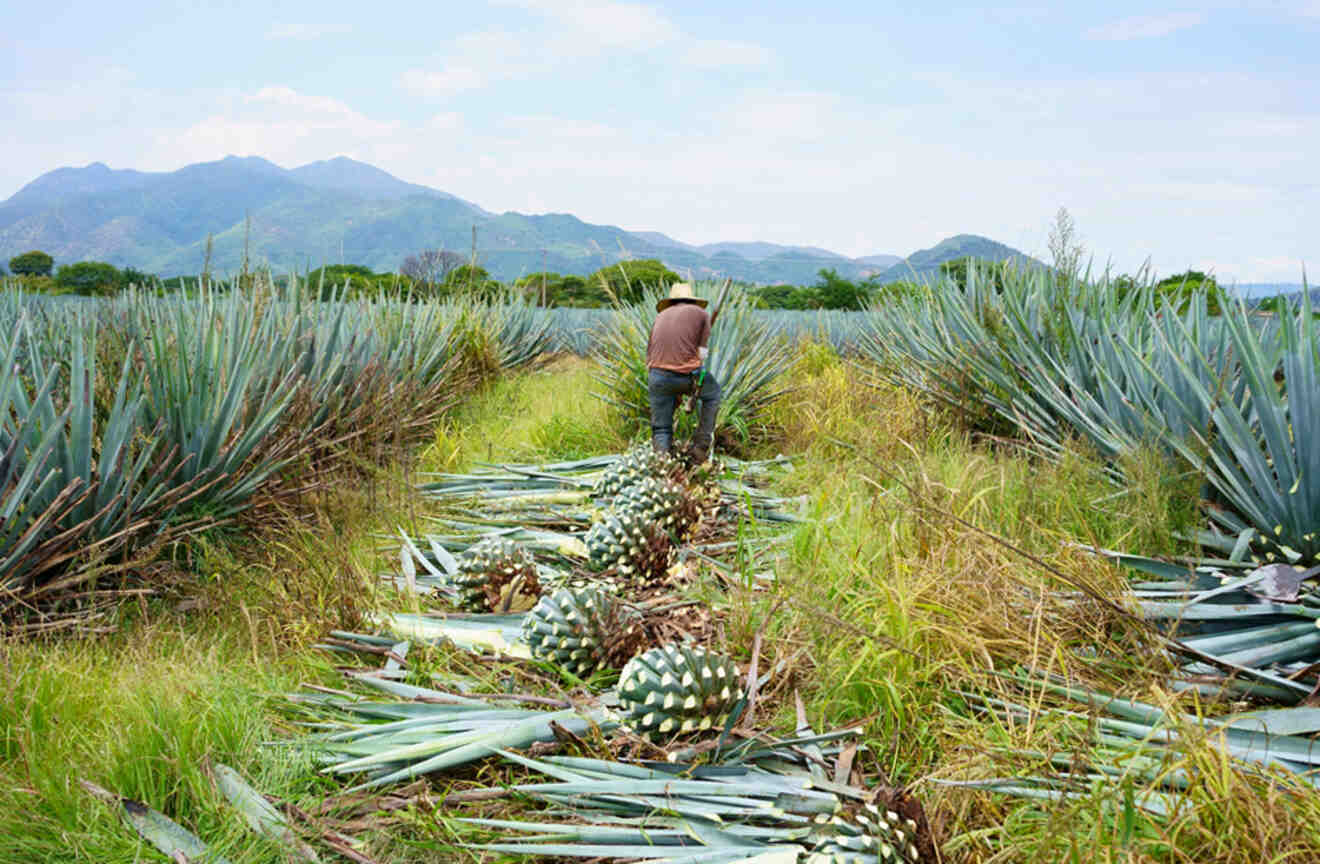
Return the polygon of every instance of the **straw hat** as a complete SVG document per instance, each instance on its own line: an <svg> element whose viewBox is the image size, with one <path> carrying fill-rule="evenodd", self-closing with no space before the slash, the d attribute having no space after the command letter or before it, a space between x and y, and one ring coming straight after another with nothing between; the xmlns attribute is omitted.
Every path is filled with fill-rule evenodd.
<svg viewBox="0 0 1320 864"><path fill-rule="evenodd" d="M692 302L704 308L708 305L708 301L694 296L692 292L692 287L689 283L679 282L671 285L669 296L658 301L656 305L657 312L662 311L677 302L682 301Z"/></svg>

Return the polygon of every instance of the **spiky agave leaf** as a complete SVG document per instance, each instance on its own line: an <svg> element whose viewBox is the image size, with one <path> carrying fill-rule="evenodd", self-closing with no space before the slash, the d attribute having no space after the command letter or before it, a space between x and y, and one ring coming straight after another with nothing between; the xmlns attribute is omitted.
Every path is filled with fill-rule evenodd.
<svg viewBox="0 0 1320 864"><path fill-rule="evenodd" d="M671 643L636 656L626 664L621 674L618 689L620 711L624 723L639 734L659 741L683 733L722 728L743 692L736 664L728 658L708 651L700 646L683 646Z"/></svg>
<svg viewBox="0 0 1320 864"><path fill-rule="evenodd" d="M512 854L605 859L657 859L669 862L732 864L739 862L814 862L818 864L860 864L864 862L915 864L921 860L916 822L893 811L858 802L867 797L864 790L839 787L816 789L807 770L791 766L774 772L755 766L652 765L568 757L547 757L541 761L506 752L505 758L553 778L555 782L522 784L514 788L558 807L545 814L552 820L544 823L475 819L463 821L494 829L531 833L521 841L488 843L473 847Z"/></svg>
<svg viewBox="0 0 1320 864"><path fill-rule="evenodd" d="M1184 658L1179 675L1170 683L1176 690L1193 689L1208 695L1238 695L1290 704L1308 698L1315 680L1314 664L1320 661L1320 592L1311 582L1320 572L1320 567L1307 570L1284 564L1222 569L1216 564L1196 568L1102 550L1091 550L1147 575L1145 580L1131 583L1130 594L1140 616L1156 623L1167 636L1168 649Z"/></svg>
<svg viewBox="0 0 1320 864"><path fill-rule="evenodd" d="M1241 302L1228 305L1223 316L1241 379L1241 397L1232 399L1204 384L1206 367L1214 367L1215 358L1189 351L1178 368L1181 374L1165 386L1183 386L1190 394L1186 397L1211 415L1214 430L1200 430L1195 440L1182 446L1188 460L1194 462L1231 509L1209 511L1210 519L1236 537L1249 530L1252 552L1262 560L1305 564L1320 563L1320 449L1313 445L1320 433L1320 332L1306 291L1303 304L1286 308L1275 318L1276 327L1264 327L1252 319Z"/></svg>

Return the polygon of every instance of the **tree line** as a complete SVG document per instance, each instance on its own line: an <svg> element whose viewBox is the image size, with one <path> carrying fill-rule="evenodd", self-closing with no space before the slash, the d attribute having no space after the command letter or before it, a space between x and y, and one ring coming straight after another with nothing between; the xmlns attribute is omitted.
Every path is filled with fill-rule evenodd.
<svg viewBox="0 0 1320 864"><path fill-rule="evenodd" d="M484 268L453 252L431 249L406 257L397 272L377 272L360 265L329 265L305 274L305 283L322 298L386 296L419 299L469 298L491 300L517 297L539 306L603 307L640 301L648 290L681 281L681 276L657 259L630 260L609 264L586 276L548 272L529 273L509 283L498 281ZM10 258L9 269L27 291L108 297L132 285L166 292L203 283L224 289L229 283L207 274L162 278L131 268L120 269L106 262L82 261L56 266L52 256L37 249ZM814 284L743 285L748 295L762 308L797 310L829 309L854 310L923 289L919 283L908 281L882 283L874 276L852 281L830 268L820 270ZM1212 313L1217 313L1219 291L1214 279L1201 271L1190 270L1156 282L1158 293L1183 298L1204 287L1210 288ZM971 257L945 261L938 266L943 281L965 290ZM1139 278L1120 275L1109 280L1116 290L1124 292L1137 288ZM999 278L993 266L981 271L991 279ZM239 284L251 276L238 276Z"/></svg>

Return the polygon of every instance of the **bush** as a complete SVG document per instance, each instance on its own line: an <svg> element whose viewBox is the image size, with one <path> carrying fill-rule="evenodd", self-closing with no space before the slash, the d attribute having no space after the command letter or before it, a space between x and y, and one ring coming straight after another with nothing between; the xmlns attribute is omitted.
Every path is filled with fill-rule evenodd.
<svg viewBox="0 0 1320 864"><path fill-rule="evenodd" d="M329 265L310 272L307 278L308 287L324 301L336 297L346 299L377 296L383 293L402 293L410 287L410 281L391 273L376 273L361 265Z"/></svg>
<svg viewBox="0 0 1320 864"><path fill-rule="evenodd" d="M599 289L606 299L626 305L638 302L645 297L650 289L667 288L674 283L682 281L677 273L669 269L658 259L640 259L629 261L621 261L599 269L589 276L586 281L591 291Z"/></svg>
<svg viewBox="0 0 1320 864"><path fill-rule="evenodd" d="M464 264L452 270L446 279L445 288L448 294L482 300L498 299L506 293L505 285L492 278L486 269L478 265Z"/></svg>
<svg viewBox="0 0 1320 864"><path fill-rule="evenodd" d="M115 294L121 288L121 272L111 264L95 261L82 261L67 265L62 265L55 274L55 281L61 291L88 296L109 296Z"/></svg>
<svg viewBox="0 0 1320 864"><path fill-rule="evenodd" d="M138 270L130 267L120 271L120 285L121 289L131 286L136 286L140 288L146 288L153 285L156 280L155 275Z"/></svg>
<svg viewBox="0 0 1320 864"><path fill-rule="evenodd" d="M764 308L802 310L811 308L811 295L809 289L789 284L779 284L752 289L748 292L757 299L758 305Z"/></svg>
<svg viewBox="0 0 1320 864"><path fill-rule="evenodd" d="M1181 313L1185 312L1193 297L1205 291L1209 315L1216 316L1221 314L1223 293L1214 278L1202 272L1189 269L1183 273L1167 277L1154 283L1153 290L1157 301L1162 300L1169 302ZM1113 278L1109 284L1119 299L1123 299L1133 292L1150 284L1143 276L1132 276L1124 274Z"/></svg>
<svg viewBox="0 0 1320 864"><path fill-rule="evenodd" d="M834 268L827 268L819 271L817 281L812 286L774 285L753 289L749 292L757 299L759 305L766 308L797 310L818 309L843 310L859 310L865 308L874 297L887 290L871 279L854 282L840 276Z"/></svg>
<svg viewBox="0 0 1320 864"><path fill-rule="evenodd" d="M36 250L32 250L10 259L9 264L10 269L16 276L50 276L53 265L53 258L46 253Z"/></svg>
<svg viewBox="0 0 1320 864"><path fill-rule="evenodd" d="M16 277L23 291L30 293L39 293L52 294L59 293L58 287L53 277L46 275L21 275Z"/></svg>
<svg viewBox="0 0 1320 864"><path fill-rule="evenodd" d="M514 284L514 288L529 302L550 307L563 306L587 308L597 308L608 304L608 297L598 283L589 282L586 278L573 274L560 274L552 272L530 274L519 279Z"/></svg>
<svg viewBox="0 0 1320 864"><path fill-rule="evenodd" d="M1180 312L1185 311L1192 298L1203 291L1207 294L1209 315L1221 315L1222 292L1214 278L1202 272L1189 269L1183 273L1174 275L1158 281L1155 286L1157 295L1172 302Z"/></svg>
<svg viewBox="0 0 1320 864"><path fill-rule="evenodd" d="M865 307L869 300L874 284L868 280L856 283L843 278L832 268L819 270L818 280L811 290L814 308L831 309L850 309L859 310Z"/></svg>

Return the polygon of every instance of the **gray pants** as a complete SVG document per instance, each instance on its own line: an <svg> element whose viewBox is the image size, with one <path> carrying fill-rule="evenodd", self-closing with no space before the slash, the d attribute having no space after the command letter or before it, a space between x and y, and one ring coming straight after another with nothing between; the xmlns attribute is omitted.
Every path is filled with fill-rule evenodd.
<svg viewBox="0 0 1320 864"><path fill-rule="evenodd" d="M648 393L650 408L653 444L658 451L667 452L671 449L673 441L673 419L678 400L691 392L694 384L694 376L651 367L648 371ZM722 398L722 391L714 376L707 372L701 387L699 421L693 440L694 447L708 451L711 446L718 409Z"/></svg>

